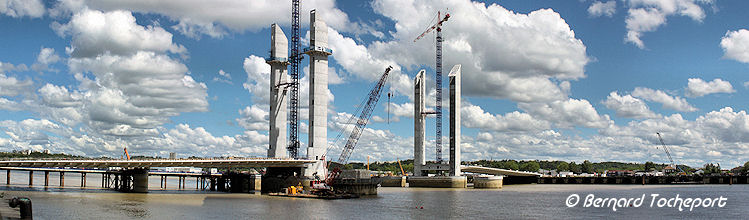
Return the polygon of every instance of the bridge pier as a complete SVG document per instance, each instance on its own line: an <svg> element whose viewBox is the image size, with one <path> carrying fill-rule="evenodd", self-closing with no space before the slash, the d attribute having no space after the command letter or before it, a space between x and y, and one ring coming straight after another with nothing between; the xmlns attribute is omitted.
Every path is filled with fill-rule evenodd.
<svg viewBox="0 0 749 220"><path fill-rule="evenodd" d="M148 170L144 168L134 168L132 169L127 169L120 171L121 176L120 180L119 191L123 192L140 193L148 193Z"/></svg>
<svg viewBox="0 0 749 220"><path fill-rule="evenodd" d="M29 186L30 188L33 184L33 171L29 171Z"/></svg>
<svg viewBox="0 0 749 220"><path fill-rule="evenodd" d="M302 167L267 167L265 174L261 178L261 189L262 193L280 192L285 188L292 186L297 186L302 184L300 176L302 172Z"/></svg>
<svg viewBox="0 0 749 220"><path fill-rule="evenodd" d="M65 174L64 172L60 172L59 179L60 183L60 187L64 187L64 174Z"/></svg>
<svg viewBox="0 0 749 220"><path fill-rule="evenodd" d="M11 171L9 170L5 170L7 171L6 178L6 185L10 185L11 181L10 183L11 177L10 178Z"/></svg>
<svg viewBox="0 0 749 220"><path fill-rule="evenodd" d="M45 181L44 186L47 187L49 186L49 171L45 171Z"/></svg>
<svg viewBox="0 0 749 220"><path fill-rule="evenodd" d="M81 188L85 188L86 184L86 177L87 173L81 173Z"/></svg>

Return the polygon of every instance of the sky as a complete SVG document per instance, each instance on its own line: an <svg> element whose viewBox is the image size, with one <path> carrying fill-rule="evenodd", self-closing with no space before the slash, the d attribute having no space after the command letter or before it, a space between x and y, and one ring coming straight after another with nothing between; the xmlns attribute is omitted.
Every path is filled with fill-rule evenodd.
<svg viewBox="0 0 749 220"><path fill-rule="evenodd" d="M738 166L749 160L749 119L745 99L749 93L749 14L745 13L749 2L712 0L494 1L449 0L380 0L360 1L302 0L302 44L308 44L309 10L315 9L329 27L329 46L333 51L329 64L328 155L337 158L352 126L347 122L387 66L393 66L385 90L394 96L381 98L350 160L390 161L413 158L413 77L422 69L427 71L428 108L434 109L435 34L429 34L414 43L415 38L434 22L438 10L451 15L443 27L443 69L448 70L459 63L462 67L462 155L464 160L490 159L645 162L669 163L655 133L660 132L676 163L699 167L707 163L720 163L724 168ZM52 153L120 157L125 146L131 154L167 157L169 152L176 152L178 157L199 156L203 157L224 156L265 157L268 148L269 66L265 63L270 47L270 26L277 22L290 39L291 1L261 0L166 0L160 1L0 0L0 151L49 149ZM307 142L308 57L301 64L301 142ZM427 119L427 160L434 160L435 119ZM443 132L450 128L444 117Z"/></svg>

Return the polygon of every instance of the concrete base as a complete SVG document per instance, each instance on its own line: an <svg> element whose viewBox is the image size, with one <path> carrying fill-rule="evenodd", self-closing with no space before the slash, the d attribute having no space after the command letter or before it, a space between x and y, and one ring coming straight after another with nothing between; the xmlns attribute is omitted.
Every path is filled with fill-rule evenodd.
<svg viewBox="0 0 749 220"><path fill-rule="evenodd" d="M380 183L381 187L406 187L406 176L388 176L386 177L378 177L382 180L381 181Z"/></svg>
<svg viewBox="0 0 749 220"><path fill-rule="evenodd" d="M481 176L477 177L473 177L473 184L474 188L488 188L497 189L502 188L503 184L503 177L499 176Z"/></svg>
<svg viewBox="0 0 749 220"><path fill-rule="evenodd" d="M360 182L353 182L335 183L331 186L334 190L352 194L360 195L377 195L377 189L378 187L376 182L370 181L364 181Z"/></svg>
<svg viewBox="0 0 749 220"><path fill-rule="evenodd" d="M410 176L406 178L409 185L409 187L421 187L444 188L466 188L467 184L467 178L464 176L444 176L424 177L420 177Z"/></svg>
<svg viewBox="0 0 749 220"><path fill-rule="evenodd" d="M302 179L296 176L302 173L302 169L299 167L268 167L265 174L261 179L261 187L262 193L282 192L283 189L292 186L297 186L302 184Z"/></svg>
<svg viewBox="0 0 749 220"><path fill-rule="evenodd" d="M234 173L225 174L230 181L230 186L229 191L233 193L247 193L261 190L262 180L261 176L256 174Z"/></svg>

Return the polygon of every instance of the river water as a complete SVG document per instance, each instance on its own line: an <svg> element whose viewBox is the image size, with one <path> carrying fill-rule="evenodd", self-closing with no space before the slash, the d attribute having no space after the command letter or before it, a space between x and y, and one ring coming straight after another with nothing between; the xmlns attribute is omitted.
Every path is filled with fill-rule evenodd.
<svg viewBox="0 0 749 220"><path fill-rule="evenodd" d="M745 219L749 214L749 185L555 185L549 184L507 185L502 189L436 189L414 188L380 188L377 196L346 200L323 200L273 197L256 194L236 194L196 191L194 179L187 182L187 190L176 190L177 178L170 179L168 190L159 190L159 177L150 177L150 194L132 194L120 193L98 188L101 176L89 174L87 188L79 188L80 177L75 174L65 174L66 188L43 187L43 176L35 176L34 187L28 187L28 176L15 172L10 186L0 184L0 191L4 192L6 198L14 196L27 196L33 201L33 210L35 219L264 219L482 219L599 219L604 218L627 219ZM677 194L680 199L725 198L723 208L718 201L711 207L696 207L690 212L688 206L682 211L665 203L663 207L658 207L658 199L676 198ZM612 207L583 207L587 196L592 195L596 198L630 198L635 199L645 197L639 206ZM573 207L568 207L567 203L572 194L577 194L581 200ZM59 179L51 174L50 186L58 186ZM658 194L651 208L652 194Z"/></svg>

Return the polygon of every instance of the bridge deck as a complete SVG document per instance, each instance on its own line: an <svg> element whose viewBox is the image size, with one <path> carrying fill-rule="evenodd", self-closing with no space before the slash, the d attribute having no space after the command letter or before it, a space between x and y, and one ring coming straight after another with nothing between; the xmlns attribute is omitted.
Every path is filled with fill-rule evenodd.
<svg viewBox="0 0 749 220"><path fill-rule="evenodd" d="M509 170L505 169L493 168L477 166L462 166L461 169L462 172L467 172L483 174L497 175L514 176L541 176L541 174L532 172L521 171Z"/></svg>
<svg viewBox="0 0 749 220"><path fill-rule="evenodd" d="M125 167L207 167L213 168L226 167L302 167L306 164L315 163L315 160L297 159L263 158L254 158L250 159L191 159L137 160L14 160L0 161L0 167L65 167L88 168Z"/></svg>

